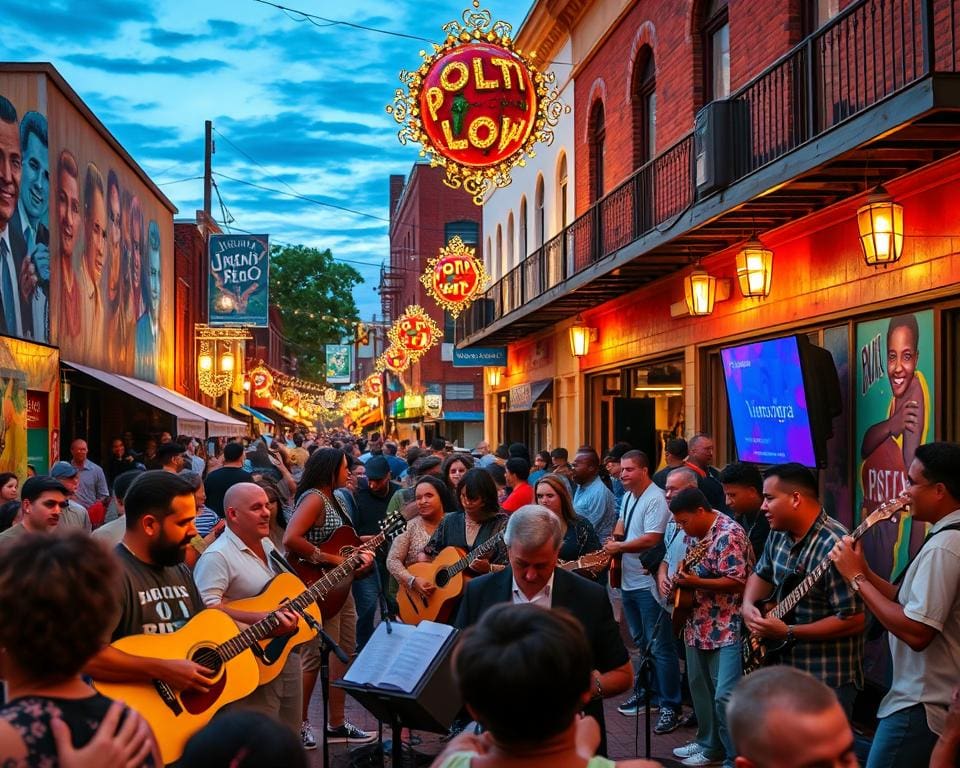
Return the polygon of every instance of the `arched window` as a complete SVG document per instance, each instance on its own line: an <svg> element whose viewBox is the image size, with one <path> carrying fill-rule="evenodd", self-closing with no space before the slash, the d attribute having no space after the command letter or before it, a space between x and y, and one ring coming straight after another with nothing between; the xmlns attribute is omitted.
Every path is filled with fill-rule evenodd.
<svg viewBox="0 0 960 768"><path fill-rule="evenodd" d="M592 110L590 117L590 184L591 202L598 200L604 195L605 116L603 102L598 100Z"/></svg>
<svg viewBox="0 0 960 768"><path fill-rule="evenodd" d="M498 280L499 276L496 270L497 266L493 259L492 246L491 238L488 236L486 240L485 257L485 263L492 280Z"/></svg>
<svg viewBox="0 0 960 768"><path fill-rule="evenodd" d="M525 195L521 197L519 209L519 219L518 240L519 254L520 260L526 259L529 255L528 230L527 200Z"/></svg>
<svg viewBox="0 0 960 768"><path fill-rule="evenodd" d="M728 13L727 0L710 0L702 5L703 11L701 16L700 35L702 41L704 84L704 102L726 98L730 93L730 50Z"/></svg>
<svg viewBox="0 0 960 768"><path fill-rule="evenodd" d="M657 103L656 88L655 63L652 49L648 46L643 46L637 57L634 73L634 82L633 93L635 126L634 131L635 143L634 168L639 167L650 161L656 154L656 107Z"/></svg>
<svg viewBox="0 0 960 768"><path fill-rule="evenodd" d="M535 196L534 226L535 230L535 248L539 249L543 246L546 233L544 203L544 180L542 174L538 174L536 185Z"/></svg>
<svg viewBox="0 0 960 768"><path fill-rule="evenodd" d="M498 224L496 232L496 256L497 268L501 277L503 277L508 271L503 259L503 243L502 226Z"/></svg>
<svg viewBox="0 0 960 768"><path fill-rule="evenodd" d="M567 158L565 152L561 152L558 163L557 180L557 216L558 230L564 230L568 223L568 208L567 204L568 182L568 177Z"/></svg>
<svg viewBox="0 0 960 768"><path fill-rule="evenodd" d="M511 269L519 263L515 260L515 253L514 249L515 245L514 234L515 234L514 215L511 210L508 216L506 242L508 269Z"/></svg>

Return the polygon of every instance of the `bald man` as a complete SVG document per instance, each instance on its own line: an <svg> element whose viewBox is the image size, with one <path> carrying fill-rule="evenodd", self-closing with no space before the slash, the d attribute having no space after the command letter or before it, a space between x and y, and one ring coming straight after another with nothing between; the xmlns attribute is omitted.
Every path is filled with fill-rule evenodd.
<svg viewBox="0 0 960 768"><path fill-rule="evenodd" d="M781 665L756 671L740 680L727 706L727 720L737 755L734 762L735 768L801 768L812 766L827 768L854 768L859 765L854 749L854 736L843 708L833 691L810 674L789 666Z"/></svg>
<svg viewBox="0 0 960 768"><path fill-rule="evenodd" d="M256 484L245 482L230 486L224 497L226 531L202 553L195 567L194 578L205 606L222 609L240 625L251 625L266 617L268 612L241 611L231 608L230 602L258 595L276 575L269 565L269 527L270 513L266 492ZM279 719L295 733L299 732L302 697L301 667L299 655L291 653L279 677L259 688L246 698L231 706L255 710ZM293 611L279 611L280 623L272 634L277 637L297 631L298 617Z"/></svg>

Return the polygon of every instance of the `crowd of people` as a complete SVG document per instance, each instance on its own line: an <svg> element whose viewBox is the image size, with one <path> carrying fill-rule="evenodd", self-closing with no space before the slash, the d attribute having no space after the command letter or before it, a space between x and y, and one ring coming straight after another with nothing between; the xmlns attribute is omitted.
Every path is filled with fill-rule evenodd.
<svg viewBox="0 0 960 768"><path fill-rule="evenodd" d="M441 617L464 632L452 664L467 712L481 727L453 737L435 764L447 768L525 765L609 767L603 700L613 699L620 717L637 717L649 706L656 714L655 735L695 725L695 738L672 751L683 765L757 766L858 765L851 726L855 698L863 687L866 619L889 635L891 684L880 710L867 768L955 765L960 738L960 445L936 442L918 446L905 489L914 520L932 526L924 544L895 584L872 571L851 533L822 509L815 473L798 464L714 466L711 436L667 440L660 463L627 444L617 443L602 456L591 446L531 453L523 443L458 451L439 438L426 445L334 432L208 442L164 433L134 452L129 436L117 437L102 468L91 460L83 438L72 440L69 457L38 477L0 476L0 615L23 617L0 623L0 675L7 687L0 714L0 760L15 765L82 765L107 754L115 765L158 765L162 758L142 718L96 691L97 683L164 684L175 690L209 691L218 671L195 660L136 656L110 644L128 636L176 632L206 607L223 612L241 627L270 623L270 638L293 636L310 618L292 607L240 608L240 601L257 597L287 565L333 570L345 564L345 552L324 546L344 527L362 544L373 541L388 517L401 515L407 526L388 546L365 548L348 562L352 583L340 607L323 615L324 630L349 658L362 651L382 617L396 618L403 603L428 604L438 587L415 567L454 547L466 554L469 582ZM185 747L182 764L254 765L266 742L290 753L293 766L320 741L309 714L321 667L321 648L316 637L289 655L271 679L225 709ZM368 743L378 736L347 721L343 689L333 686L325 699L327 742ZM824 562L828 566L784 615L767 610ZM620 628L620 618L639 654L653 662L635 671ZM330 657L331 680L342 678L349 664ZM750 655L763 651L767 668L753 672Z"/></svg>

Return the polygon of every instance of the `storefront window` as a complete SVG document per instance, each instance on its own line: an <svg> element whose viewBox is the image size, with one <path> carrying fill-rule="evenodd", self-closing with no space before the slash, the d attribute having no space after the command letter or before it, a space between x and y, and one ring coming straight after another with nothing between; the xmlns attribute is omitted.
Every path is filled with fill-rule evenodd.
<svg viewBox="0 0 960 768"><path fill-rule="evenodd" d="M668 439L685 434L683 383L682 379L683 359L675 359L626 368L621 371L596 374L589 381L591 409L588 414L591 443L602 454L617 442L624 441L647 453L656 469L662 462L663 445Z"/></svg>

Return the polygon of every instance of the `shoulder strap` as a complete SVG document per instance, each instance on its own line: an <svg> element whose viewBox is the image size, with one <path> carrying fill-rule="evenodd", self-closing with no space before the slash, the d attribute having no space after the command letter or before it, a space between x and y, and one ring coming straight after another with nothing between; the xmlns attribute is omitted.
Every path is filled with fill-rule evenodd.
<svg viewBox="0 0 960 768"><path fill-rule="evenodd" d="M913 556L908 561L906 565L901 571L892 583L896 586L900 585L908 569L921 553L928 542L938 534L950 530L960 530L960 522L945 526L937 531L932 532L926 536L921 546Z"/></svg>
<svg viewBox="0 0 960 768"><path fill-rule="evenodd" d="M625 539L629 534L630 527L636 508L639 503L641 496L635 496L635 500L625 520L624 533Z"/></svg>

